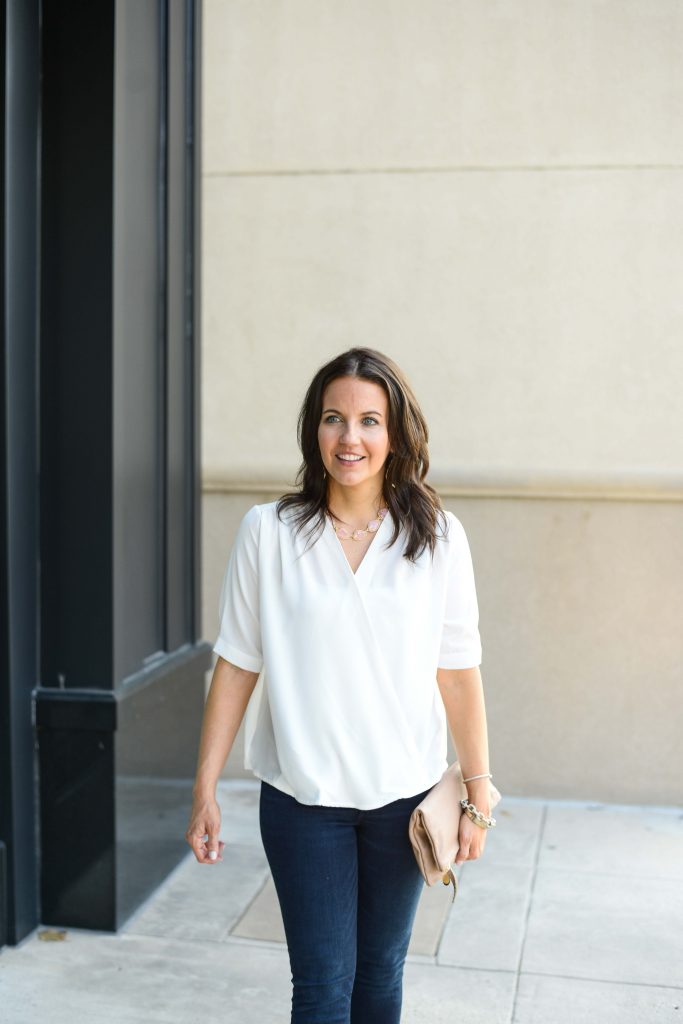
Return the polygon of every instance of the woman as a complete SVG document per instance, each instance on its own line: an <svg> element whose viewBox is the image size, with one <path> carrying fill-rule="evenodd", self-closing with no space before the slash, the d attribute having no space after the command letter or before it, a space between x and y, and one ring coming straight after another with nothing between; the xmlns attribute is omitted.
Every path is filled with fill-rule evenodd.
<svg viewBox="0 0 683 1024"><path fill-rule="evenodd" d="M274 502L253 506L242 519L224 577L220 606L220 632L214 648L218 658L205 708L190 821L186 836L200 864L218 863L223 849L215 787L245 712L245 764L260 780L260 832L282 911L293 980L292 1023L396 1024L400 1018L404 962L423 881L408 838L409 816L446 769L447 723L457 748L471 802L486 815L490 815L488 752L476 594L469 548L463 527L426 482L428 428L408 382L394 362L374 349L353 348L324 365L311 381L299 415L298 438L303 457L295 490ZM462 814L456 864L481 856L487 831Z"/></svg>

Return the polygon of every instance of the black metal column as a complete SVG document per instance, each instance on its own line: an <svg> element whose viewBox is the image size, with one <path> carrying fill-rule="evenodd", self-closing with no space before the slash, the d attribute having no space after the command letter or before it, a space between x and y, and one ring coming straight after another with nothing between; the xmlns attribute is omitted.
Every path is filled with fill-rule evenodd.
<svg viewBox="0 0 683 1024"><path fill-rule="evenodd" d="M196 82L198 74L198 11L192 0L43 0L41 402L41 672L35 695L39 756L43 923L115 930L188 850L184 839L210 650L197 636L198 563L198 335L195 316L197 195Z"/></svg>
<svg viewBox="0 0 683 1024"><path fill-rule="evenodd" d="M0 9L3 62L0 109L4 157L0 169L3 210L0 258L2 264L0 378L0 879L0 943L18 943L35 926L38 904L38 872L34 741L31 694L37 677L38 476L36 371L38 347L38 259L39 23L39 0L5 0Z"/></svg>

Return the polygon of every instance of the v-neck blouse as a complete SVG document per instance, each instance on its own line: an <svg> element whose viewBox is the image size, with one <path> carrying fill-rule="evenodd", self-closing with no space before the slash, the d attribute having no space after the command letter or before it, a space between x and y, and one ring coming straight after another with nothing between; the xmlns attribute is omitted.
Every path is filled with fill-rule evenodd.
<svg viewBox="0 0 683 1024"><path fill-rule="evenodd" d="M224 575L219 605L219 633L213 651L238 667L260 674L246 711L244 767L303 804L369 809L424 791L436 783L447 766L447 721L436 679L436 668L465 668L482 664L477 600L471 555L463 525L449 510L447 536L439 536L433 558L427 548L414 564L403 557L405 539L402 532L392 547L387 546L394 530L391 512L385 517L354 574L328 516L319 537L309 523L297 536L288 510L278 520L275 501L253 506L241 520Z"/></svg>

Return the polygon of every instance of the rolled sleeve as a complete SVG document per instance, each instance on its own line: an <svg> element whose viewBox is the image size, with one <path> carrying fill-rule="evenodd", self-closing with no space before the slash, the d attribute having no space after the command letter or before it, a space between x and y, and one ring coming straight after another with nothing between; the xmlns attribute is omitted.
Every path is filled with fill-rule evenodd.
<svg viewBox="0 0 683 1024"><path fill-rule="evenodd" d="M239 526L224 575L219 604L219 633L213 649L216 654L240 668L259 673L263 664L259 608L258 563L258 543L260 523L260 506L254 505L244 516Z"/></svg>
<svg viewBox="0 0 683 1024"><path fill-rule="evenodd" d="M438 666L447 670L480 666L482 658L482 648L478 625L479 614L471 552L463 526L453 514L448 511L450 554L446 590L443 624Z"/></svg>

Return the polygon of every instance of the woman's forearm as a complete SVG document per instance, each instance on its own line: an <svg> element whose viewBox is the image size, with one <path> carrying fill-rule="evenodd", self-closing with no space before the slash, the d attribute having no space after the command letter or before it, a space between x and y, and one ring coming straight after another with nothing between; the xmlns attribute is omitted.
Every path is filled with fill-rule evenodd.
<svg viewBox="0 0 683 1024"><path fill-rule="evenodd" d="M214 797L217 783L233 744L259 674L242 669L220 657L215 667L204 711L199 746L196 775L193 790L195 797Z"/></svg>
<svg viewBox="0 0 683 1024"><path fill-rule="evenodd" d="M487 726L483 686L479 666L465 669L437 669L437 681L444 704L449 727L461 766L464 778L489 772L489 760ZM485 814L490 813L490 780L486 778L467 783L468 798Z"/></svg>

